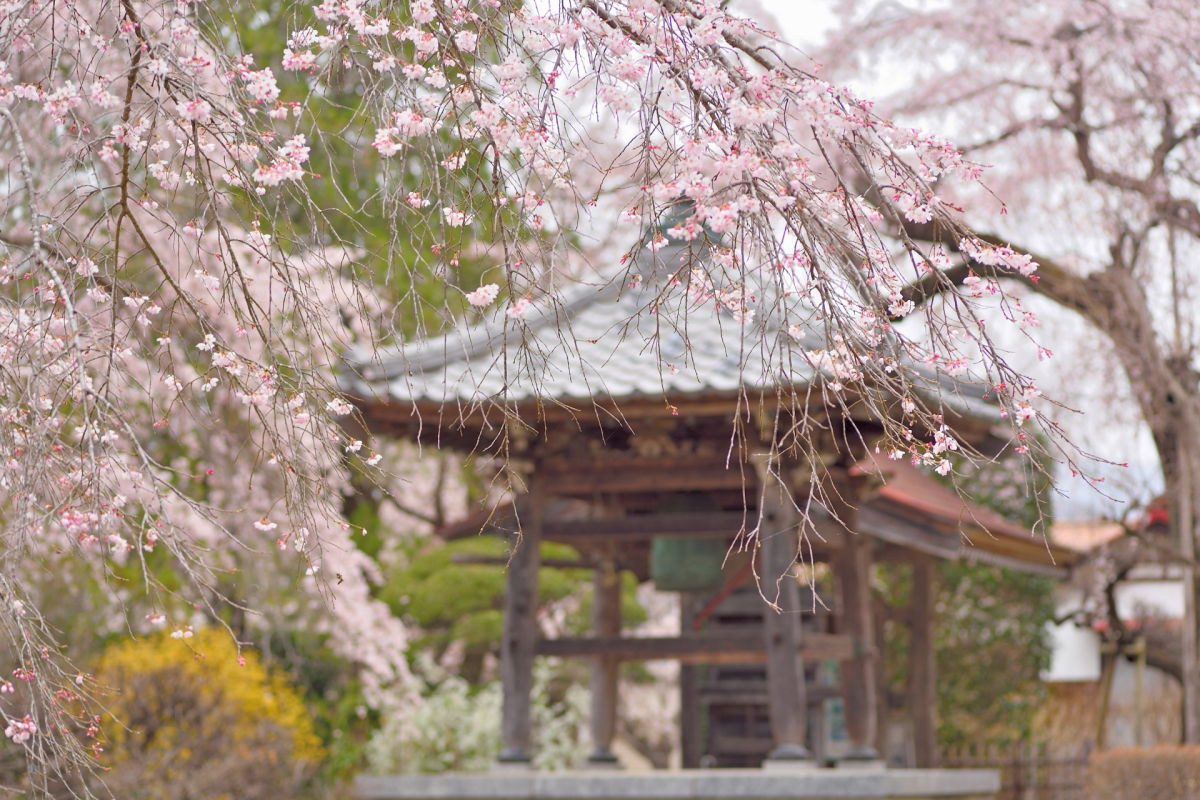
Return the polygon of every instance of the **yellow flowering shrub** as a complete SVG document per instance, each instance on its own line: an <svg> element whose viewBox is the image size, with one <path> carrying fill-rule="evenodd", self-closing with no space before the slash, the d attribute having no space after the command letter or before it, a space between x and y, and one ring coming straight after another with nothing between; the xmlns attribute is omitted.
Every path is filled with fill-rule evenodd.
<svg viewBox="0 0 1200 800"><path fill-rule="evenodd" d="M112 645L100 657L96 672L98 684L113 691L103 727L106 750L104 784L117 796L150 800L182 800L192 798L243 800L280 796L280 789L299 786L323 757L323 747L314 732L304 702L282 675L268 671L255 653L244 649L240 655L227 632L209 628L183 640L163 635Z"/></svg>

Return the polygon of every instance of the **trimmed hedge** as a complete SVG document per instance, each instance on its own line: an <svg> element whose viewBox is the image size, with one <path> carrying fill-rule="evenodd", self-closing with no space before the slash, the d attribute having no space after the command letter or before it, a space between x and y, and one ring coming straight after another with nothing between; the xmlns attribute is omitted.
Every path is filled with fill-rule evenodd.
<svg viewBox="0 0 1200 800"><path fill-rule="evenodd" d="M1089 761L1089 797L1107 800L1190 800L1200 797L1200 746L1182 746L1163 745L1147 748L1121 748L1093 754Z"/></svg>

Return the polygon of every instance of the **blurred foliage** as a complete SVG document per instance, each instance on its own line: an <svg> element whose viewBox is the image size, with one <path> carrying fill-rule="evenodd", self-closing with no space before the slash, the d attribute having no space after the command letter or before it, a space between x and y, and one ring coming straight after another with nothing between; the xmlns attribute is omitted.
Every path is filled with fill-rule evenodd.
<svg viewBox="0 0 1200 800"><path fill-rule="evenodd" d="M993 460L978 458L972 461L958 453L950 454L954 472L948 477L931 473L936 479L960 492L966 500L993 510L1028 529L1038 536L1047 536L1052 522L1053 461L1048 454L1051 450L1039 433L1038 444L1030 448L1030 454L1024 455L1008 452Z"/></svg>
<svg viewBox="0 0 1200 800"><path fill-rule="evenodd" d="M393 571L378 596L397 614L426 633L412 643L414 652L426 647L441 648L459 642L467 652L464 674L471 683L480 679L480 656L497 651L503 630L502 608L506 584L504 561L508 554L506 542L498 536L480 536L448 542L424 541L412 555L406 568ZM572 598L576 601L569 609L563 622L568 635L582 635L590 630L592 587L592 570L542 567L538 575L540 608ZM629 573L623 574L622 611L624 625L636 625L646 620L646 611L636 599L636 579ZM546 542L541 545L541 559L577 561L580 554L569 546ZM455 557L494 559L496 563L456 563Z"/></svg>
<svg viewBox="0 0 1200 800"><path fill-rule="evenodd" d="M265 798L299 790L326 754L300 695L279 672L266 669L255 651L238 649L227 633L218 629L203 629L190 638L173 638L165 633L141 640L126 640L107 647L95 668L97 685L114 691L101 727L107 752L103 780L107 790L120 797L171 800L202 797L214 800Z"/></svg>
<svg viewBox="0 0 1200 800"><path fill-rule="evenodd" d="M501 698L498 684L493 682L483 687L475 687L458 675L448 675L428 688L421 698L423 702L406 715L396 715L385 720L366 748L368 770L376 774L459 772L473 773L485 772L494 764L501 748L499 729Z"/></svg>
<svg viewBox="0 0 1200 800"><path fill-rule="evenodd" d="M377 774L461 772L485 772L492 768L501 749L500 720L502 697L499 680L473 686L461 676L440 670L426 655L414 663L414 671L426 679L422 699L407 716L395 715L385 720L367 747L368 770ZM531 711L533 766L539 770L558 770L581 766L586 756L589 737L587 732L588 696L579 664L552 659L536 659L534 668Z"/></svg>
<svg viewBox="0 0 1200 800"><path fill-rule="evenodd" d="M939 739L946 744L957 744L1028 739L1032 734L1034 715L1045 699L1046 688L1038 676L1049 665L1050 647L1045 626L1054 616L1053 591L1055 580L982 564L943 562L940 566L940 580L937 602L938 624L935 630L935 656L938 684Z"/></svg>
<svg viewBox="0 0 1200 800"><path fill-rule="evenodd" d="M326 754L318 775L319 782L332 786L351 778L363 765L365 745L378 723L378 714L370 711L354 666L349 660L338 655L327 644L328 635L294 630L275 630L267 633L262 644L263 660L291 675L293 685L303 692L306 704L310 711L313 729L324 745Z"/></svg>

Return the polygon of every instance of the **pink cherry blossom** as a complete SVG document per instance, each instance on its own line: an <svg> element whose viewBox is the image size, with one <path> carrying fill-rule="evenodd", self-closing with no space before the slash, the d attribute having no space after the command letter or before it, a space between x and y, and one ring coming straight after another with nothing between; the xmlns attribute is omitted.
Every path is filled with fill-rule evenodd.
<svg viewBox="0 0 1200 800"><path fill-rule="evenodd" d="M470 304L477 307L484 307L489 305L497 299L499 292L499 285L492 283L483 285L465 295Z"/></svg>
<svg viewBox="0 0 1200 800"><path fill-rule="evenodd" d="M457 33L453 37L456 45L465 52L473 52L477 46L478 36L475 32L463 30Z"/></svg>
<svg viewBox="0 0 1200 800"><path fill-rule="evenodd" d="M212 106L206 101L199 98L194 98L179 105L179 113L182 118L186 120L201 123L207 122L211 118Z"/></svg>
<svg viewBox="0 0 1200 800"><path fill-rule="evenodd" d="M533 307L532 299L525 297L519 297L511 304L506 311L506 315L511 318L516 319L524 318ZM483 305L490 304L490 300Z"/></svg>
<svg viewBox="0 0 1200 800"><path fill-rule="evenodd" d="M32 737L38 733L38 728L36 724L32 719L30 715L25 715L23 719L11 719L5 729L5 735L15 744L23 744L29 741Z"/></svg>

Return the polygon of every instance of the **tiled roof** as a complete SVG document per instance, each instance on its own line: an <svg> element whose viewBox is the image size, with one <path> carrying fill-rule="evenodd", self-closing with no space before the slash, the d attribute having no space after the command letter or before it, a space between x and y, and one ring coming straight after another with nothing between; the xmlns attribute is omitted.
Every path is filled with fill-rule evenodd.
<svg viewBox="0 0 1200 800"><path fill-rule="evenodd" d="M954 489L904 461L893 462L869 458L854 466L856 473L878 475L884 482L867 505L898 518L906 518L927 529L938 529L956 534L955 548L960 556L974 558L1020 569L1039 568L1042 572L1060 577L1079 559L1077 552L1046 536L1029 530L986 507L970 501Z"/></svg>
<svg viewBox="0 0 1200 800"><path fill-rule="evenodd" d="M364 399L405 404L472 405L540 399L557 401L650 398L677 403L690 396L734 394L740 389L769 391L778 387L802 388L814 382L814 370L798 350L826 348L826 331L812 310L768 287L757 291L759 311L752 322L741 323L728 310L714 311L711 304L688 307L682 291L668 292L670 308L653 308L684 252L684 245L672 244L651 255L646 249L638 264L643 280L639 288L629 288L625 273L597 284L580 284L560 293L560 302L533 308L520 320L509 318L499 303L482 323L459 327L445 335L411 342L374 355L350 353L344 389ZM996 407L983 397L982 387L931 377L918 388L932 407L989 424L999 420ZM804 331L800 342L791 342L784 325L800 321Z"/></svg>

